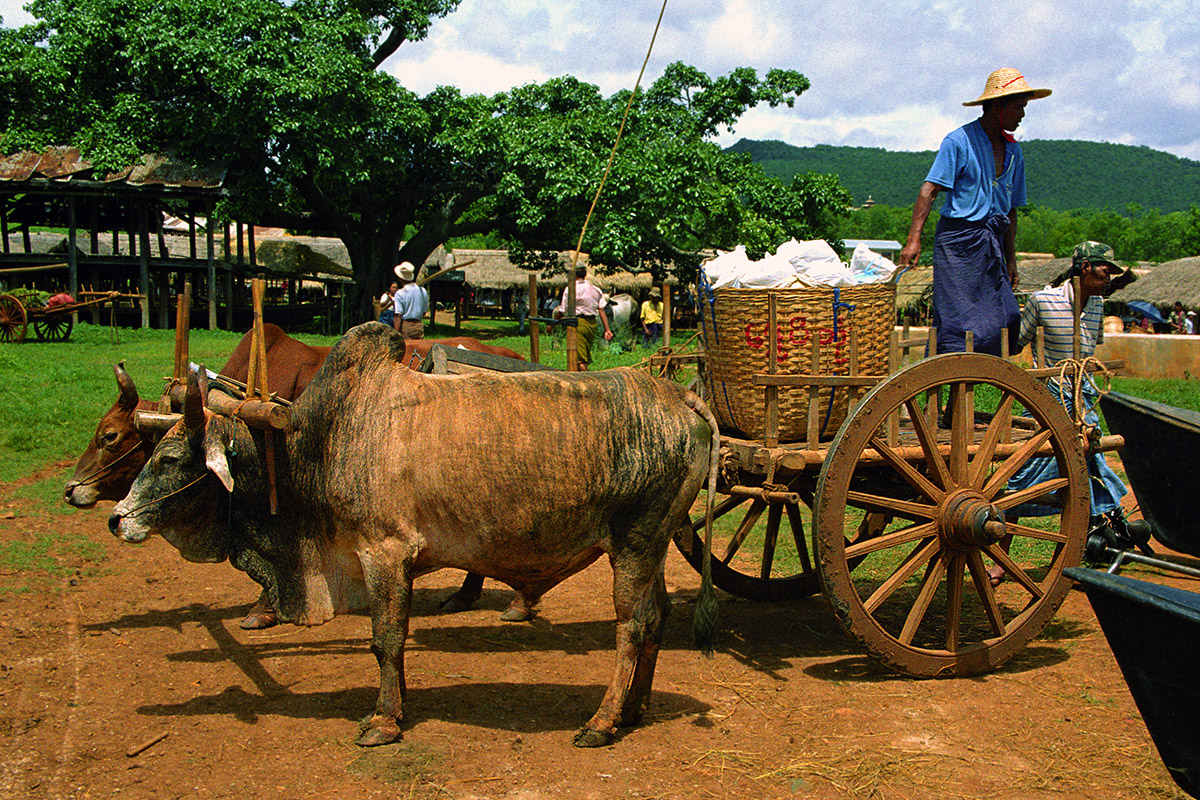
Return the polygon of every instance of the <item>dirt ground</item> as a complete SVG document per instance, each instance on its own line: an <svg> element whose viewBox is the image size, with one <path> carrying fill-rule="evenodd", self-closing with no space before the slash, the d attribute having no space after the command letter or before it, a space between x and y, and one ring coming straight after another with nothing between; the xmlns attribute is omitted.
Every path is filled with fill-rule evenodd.
<svg viewBox="0 0 1200 800"><path fill-rule="evenodd" d="M40 581L26 573L3 576L0 611L0 798L509 798L516 800L575 798L1182 798L1162 765L1083 593L1073 590L1046 633L997 673L973 679L915 680L888 674L858 651L819 596L795 603L759 604L722 595L718 652L707 660L690 646L691 611L700 579L673 549L668 561L668 584L674 603L646 725L625 731L611 748L576 750L570 738L598 706L612 666L611 570L602 562L548 594L533 623L501 623L508 590L490 581L478 609L455 615L437 614L437 606L462 576L447 570L419 580L407 659L408 693L403 742L367 751L353 745L358 721L372 708L378 676L365 617L342 617L314 629L285 626L258 633L237 627L258 589L229 565L189 565L159 537L137 547L121 544L106 531L108 506L69 516L38 516L0 496L0 544L70 528L102 544L110 556L96 572Z"/></svg>

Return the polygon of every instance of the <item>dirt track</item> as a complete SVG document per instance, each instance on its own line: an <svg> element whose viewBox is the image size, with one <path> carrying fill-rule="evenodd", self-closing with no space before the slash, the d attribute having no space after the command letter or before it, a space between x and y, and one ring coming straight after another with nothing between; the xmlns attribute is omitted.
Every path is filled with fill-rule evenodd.
<svg viewBox="0 0 1200 800"><path fill-rule="evenodd" d="M7 504L14 519L0 519L0 543L29 541L40 531L68 527L103 543L110 556L97 574L31 584L28 574L5 576L5 585L38 585L39 591L0 594L0 798L251 798L607 798L784 797L811 798L1182 798L1158 758L1083 594L1073 591L1045 635L996 674L974 679L916 681L883 673L840 631L821 597L790 604L755 604L722 596L721 636L716 657L707 661L690 646L690 618L698 577L674 550L667 563L674 604L646 726L628 731L609 749L577 750L570 737L598 706L611 669L612 634L609 567L601 562L549 594L533 624L508 625L497 620L509 595L490 582L478 610L448 617L434 609L462 576L446 571L418 582L408 657L408 692L403 743L365 751L353 745L357 721L372 707L378 672L367 645L368 619L344 616L320 628L245 632L236 627L258 588L227 565L187 565L161 538L133 548L108 536L105 508L66 517L28 516L20 504Z"/></svg>

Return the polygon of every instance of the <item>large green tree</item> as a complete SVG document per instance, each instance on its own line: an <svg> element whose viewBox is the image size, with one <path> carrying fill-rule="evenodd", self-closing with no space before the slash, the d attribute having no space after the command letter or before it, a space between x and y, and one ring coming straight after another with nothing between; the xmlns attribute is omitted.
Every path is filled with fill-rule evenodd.
<svg viewBox="0 0 1200 800"><path fill-rule="evenodd" d="M452 237L495 232L531 266L543 263L545 253L574 246L629 98L628 92L605 98L596 87L567 77L487 97L443 87L420 97L379 68L403 43L423 38L434 21L457 8L457 0L33 0L27 8L39 21L19 30L0 30L0 128L4 152L70 142L101 166L122 166L149 150L169 150L187 158L228 164L240 190L219 212L297 230L330 233L345 241L356 277L357 303L366 315L398 257L418 263ZM715 78L682 64L673 64L631 103L625 134L584 246L599 263L662 273L668 263L682 270L694 268L700 249L744 243L758 252L788 237L829 237L850 199L835 178L799 175L787 186L768 178L744 156L723 154L712 139L756 104L791 105L809 83L795 71L773 70L761 78L748 68Z"/></svg>

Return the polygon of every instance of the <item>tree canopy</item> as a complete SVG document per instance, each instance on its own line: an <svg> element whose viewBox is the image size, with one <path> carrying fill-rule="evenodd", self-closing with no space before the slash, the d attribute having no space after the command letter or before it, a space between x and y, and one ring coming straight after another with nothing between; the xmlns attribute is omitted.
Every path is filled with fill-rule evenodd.
<svg viewBox="0 0 1200 800"><path fill-rule="evenodd" d="M98 166L122 166L153 149L230 167L240 190L218 213L296 230L336 234L348 247L363 313L388 281L397 258L419 263L451 237L494 232L530 267L544 262L544 253L573 247L597 187L630 94L603 97L598 88L567 76L486 97L443 87L419 97L379 67L403 43L422 39L437 19L455 11L457 0L35 0L27 8L39 21L18 30L0 30L0 129L3 152L55 144L75 144ZM710 139L756 104L791 106L810 84L796 71L738 69L717 78L677 62L634 98L621 146L583 246L595 263L657 272L695 268L699 249L741 244L760 252L791 236L833 238L833 224L850 201L836 178L802 173L785 185L763 174L746 155L724 154Z"/></svg>

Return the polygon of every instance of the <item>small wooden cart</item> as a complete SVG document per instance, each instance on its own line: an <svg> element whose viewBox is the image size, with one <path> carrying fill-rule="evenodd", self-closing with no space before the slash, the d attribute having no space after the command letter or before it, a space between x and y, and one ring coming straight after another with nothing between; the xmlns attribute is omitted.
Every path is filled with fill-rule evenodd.
<svg viewBox="0 0 1200 800"><path fill-rule="evenodd" d="M1060 374L1060 369L1026 369L1004 358L969 352L923 357L928 340L901 338L898 331L892 338L889 376L857 376L853 341L849 375L753 375L753 383L763 387L766 434L757 441L722 435L722 472L715 514L737 522L718 526L711 564L715 585L743 598L770 601L799 599L821 591L841 624L870 654L896 670L915 676L972 675L995 669L1027 645L1054 615L1073 583L1062 571L1081 562L1089 525L1089 478L1085 454L1121 448L1121 437L1085 432L1041 381ZM805 388L810 398L806 441L780 444L775 436L776 387ZM848 416L832 439L821 438L817 424L819 389L833 386L850 393ZM1045 456L1056 460L1059 475L1020 491L1006 491L1009 479ZM688 562L701 569L703 515L675 538ZM1031 500L1054 510L1048 522L1005 522L1006 513ZM666 370L678 366L681 356L659 355L651 363ZM1077 359L1085 371L1123 366ZM1004 568L1004 580L993 586L989 566ZM812 364L818 364L819 341L814 338ZM769 330L778 330L773 304Z"/></svg>
<svg viewBox="0 0 1200 800"><path fill-rule="evenodd" d="M0 342L22 342L26 337L28 329L31 325L36 338L43 341L58 342L68 340L73 327L74 314L85 309L100 307L124 295L117 291L84 293L89 296L86 300L53 306L41 305L37 298L39 293L22 290L15 290L9 293L0 294Z"/></svg>

